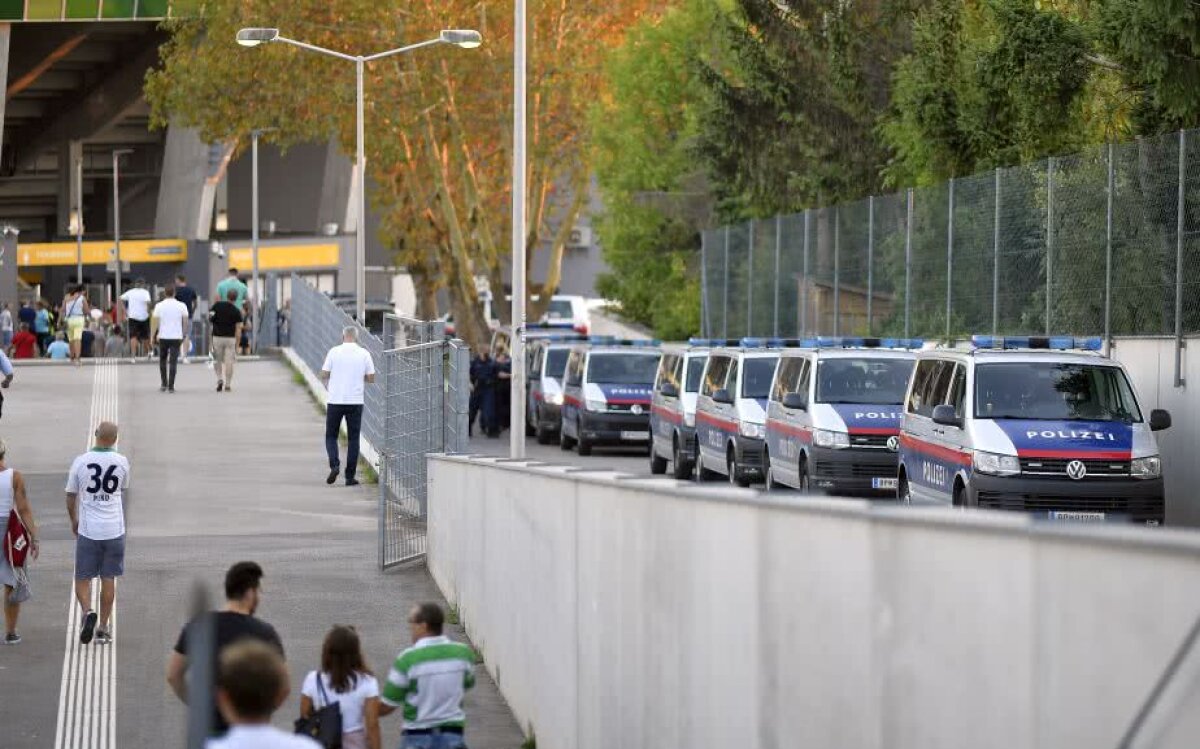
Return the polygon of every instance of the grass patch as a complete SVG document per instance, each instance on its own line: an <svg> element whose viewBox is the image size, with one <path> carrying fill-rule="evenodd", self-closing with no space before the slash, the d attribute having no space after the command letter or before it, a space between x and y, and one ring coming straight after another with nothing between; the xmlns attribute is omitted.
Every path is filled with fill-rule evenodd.
<svg viewBox="0 0 1200 749"><path fill-rule="evenodd" d="M446 617L446 621L454 625L459 625L461 620L459 610L457 606L451 606L448 611Z"/></svg>
<svg viewBox="0 0 1200 749"><path fill-rule="evenodd" d="M537 745L536 737L533 732L532 727L530 725L529 736L520 746L520 749L536 749Z"/></svg>

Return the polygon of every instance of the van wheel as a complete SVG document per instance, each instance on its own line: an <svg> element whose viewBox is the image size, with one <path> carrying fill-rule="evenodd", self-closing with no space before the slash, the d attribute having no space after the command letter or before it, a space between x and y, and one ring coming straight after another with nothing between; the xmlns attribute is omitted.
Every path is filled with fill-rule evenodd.
<svg viewBox="0 0 1200 749"><path fill-rule="evenodd" d="M720 476L715 472L704 467L702 454L697 446L695 469L695 481L702 483L715 480Z"/></svg>
<svg viewBox="0 0 1200 749"><path fill-rule="evenodd" d="M577 420L576 425L576 429L578 437L577 442L577 453L582 457L590 456L592 454L593 446L592 442L584 438L581 425Z"/></svg>
<svg viewBox="0 0 1200 749"><path fill-rule="evenodd" d="M965 488L960 481L956 481L953 493L953 506L960 509L966 509L966 497Z"/></svg>
<svg viewBox="0 0 1200 749"><path fill-rule="evenodd" d="M535 426L529 422L528 415L525 422L525 437L531 437L535 436L537 431ZM536 421L538 417L535 410L534 418Z"/></svg>
<svg viewBox="0 0 1200 749"><path fill-rule="evenodd" d="M912 504L912 499L911 488L907 479L906 473L902 471L899 477L897 495L898 501L903 504Z"/></svg>
<svg viewBox="0 0 1200 749"><path fill-rule="evenodd" d="M780 485L775 481L769 451L764 450L764 470L765 480L764 478L765 489L768 493L779 489Z"/></svg>
<svg viewBox="0 0 1200 749"><path fill-rule="evenodd" d="M653 442L652 437L650 448L650 472L654 475L662 475L666 473L667 465L668 460L659 456Z"/></svg>
<svg viewBox="0 0 1200 749"><path fill-rule="evenodd" d="M535 435L537 443L541 445L549 445L553 440L553 433L543 425L539 417L535 430Z"/></svg>
<svg viewBox="0 0 1200 749"><path fill-rule="evenodd" d="M575 440L567 435L565 428L565 423L560 423L559 445L561 450L568 451L572 449L575 444Z"/></svg>
<svg viewBox="0 0 1200 749"><path fill-rule="evenodd" d="M690 479L693 471L690 459L684 455L679 443L678 435L673 439L672 456L673 477L680 480L685 480Z"/></svg>
<svg viewBox="0 0 1200 749"><path fill-rule="evenodd" d="M807 469L807 459L802 455L799 460L798 465L798 479L797 484L801 492L808 493L812 491L811 481Z"/></svg>
<svg viewBox="0 0 1200 749"><path fill-rule="evenodd" d="M727 462L728 478L731 484L739 487L746 488L750 486L750 481L743 476L736 459L736 452L734 448L730 447L727 453Z"/></svg>

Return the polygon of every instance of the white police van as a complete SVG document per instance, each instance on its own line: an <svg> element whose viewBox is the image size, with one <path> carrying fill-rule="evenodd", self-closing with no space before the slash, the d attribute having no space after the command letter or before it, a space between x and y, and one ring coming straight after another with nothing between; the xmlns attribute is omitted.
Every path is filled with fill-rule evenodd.
<svg viewBox="0 0 1200 749"><path fill-rule="evenodd" d="M808 348L783 352L768 402L764 464L768 491L780 485L806 490L816 489L855 494L894 493L897 488L897 456L902 406L915 358L913 351L924 344L920 339L822 338L805 342Z"/></svg>
<svg viewBox="0 0 1200 749"><path fill-rule="evenodd" d="M1170 414L1159 409L1144 413L1122 365L1100 355L1102 340L1065 337L1009 338L976 335L971 350L933 350L919 353L907 396L900 440L898 497L903 501L921 501L991 509L1022 511L1054 520L1123 521L1160 526L1165 518L1164 491L1158 447L1153 432L1170 427Z"/></svg>
<svg viewBox="0 0 1200 749"><path fill-rule="evenodd" d="M572 347L587 338L580 335L554 335L533 339L527 346L528 375L526 413L526 431L528 436L535 436L539 444L549 444L557 437L561 421L561 408L563 401L563 376Z"/></svg>
<svg viewBox="0 0 1200 749"><path fill-rule="evenodd" d="M687 345L670 345L662 347L663 355L655 381L651 407L650 427L652 438L650 453L650 469L652 474L664 474L670 462L674 478L687 479L692 475L695 447L695 418L698 395L704 368L710 349L715 346L737 346L737 340L718 340L691 338Z"/></svg>
<svg viewBox="0 0 1200 749"><path fill-rule="evenodd" d="M659 342L650 340L619 340L612 338L591 338L587 344L575 344L566 363L560 426L560 447L566 451L575 446L581 456L590 455L594 446L649 445L649 419L652 391L660 357Z"/></svg>
<svg viewBox="0 0 1200 749"><path fill-rule="evenodd" d="M744 487L763 478L763 459L767 400L782 347L800 343L792 340L744 338L739 347L722 347L711 350L705 367L696 409L696 431L695 476L698 481L709 481L725 475L731 483Z"/></svg>

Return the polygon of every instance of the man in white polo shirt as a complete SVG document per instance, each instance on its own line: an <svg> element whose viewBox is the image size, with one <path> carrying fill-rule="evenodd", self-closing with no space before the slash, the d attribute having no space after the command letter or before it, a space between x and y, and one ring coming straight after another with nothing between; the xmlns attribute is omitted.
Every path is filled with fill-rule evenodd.
<svg viewBox="0 0 1200 749"><path fill-rule="evenodd" d="M128 290L121 296L121 300L125 302L127 313L127 326L132 355L137 357L149 352L150 336L150 308L152 299L143 279L139 278L135 283L134 287Z"/></svg>
<svg viewBox="0 0 1200 749"><path fill-rule="evenodd" d="M346 423L348 440L345 474L346 486L354 486L359 484L355 477L359 452L359 442L364 399L365 383L374 382L375 368L369 351L357 344L357 327L348 326L343 329L343 343L329 351L322 367L321 378L328 390L325 439L330 469L326 484L332 484L337 480L340 470L338 441L342 420Z"/></svg>
<svg viewBox="0 0 1200 749"><path fill-rule="evenodd" d="M155 341L159 348L160 391L176 392L174 387L178 360L185 333L185 324L190 326L190 313L189 308L175 298L175 290L173 286L169 286L164 290L165 298L156 305L153 311L153 317L159 321Z"/></svg>

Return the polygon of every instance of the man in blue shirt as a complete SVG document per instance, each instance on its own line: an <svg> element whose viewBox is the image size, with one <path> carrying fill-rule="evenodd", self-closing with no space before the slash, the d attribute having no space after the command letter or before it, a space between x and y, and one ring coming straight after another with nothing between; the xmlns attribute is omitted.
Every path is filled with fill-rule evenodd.
<svg viewBox="0 0 1200 749"><path fill-rule="evenodd" d="M58 333L54 341L47 346L47 353L49 357L54 360L64 360L70 357L70 349L62 333Z"/></svg>

